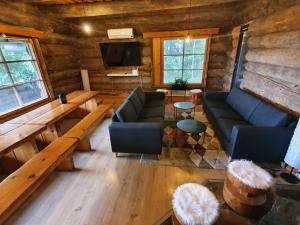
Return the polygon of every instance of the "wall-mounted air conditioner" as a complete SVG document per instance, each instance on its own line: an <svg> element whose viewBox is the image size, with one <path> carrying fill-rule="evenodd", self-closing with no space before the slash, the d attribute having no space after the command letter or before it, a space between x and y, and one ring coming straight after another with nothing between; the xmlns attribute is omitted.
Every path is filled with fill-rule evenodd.
<svg viewBox="0 0 300 225"><path fill-rule="evenodd" d="M108 38L111 39L127 39L134 38L134 32L133 28L123 28L121 29L109 29L107 30Z"/></svg>

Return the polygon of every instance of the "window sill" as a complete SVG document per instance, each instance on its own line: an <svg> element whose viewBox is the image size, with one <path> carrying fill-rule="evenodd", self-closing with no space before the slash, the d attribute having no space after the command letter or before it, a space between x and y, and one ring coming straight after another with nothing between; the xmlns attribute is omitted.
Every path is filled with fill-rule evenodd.
<svg viewBox="0 0 300 225"><path fill-rule="evenodd" d="M187 86L187 90L190 89L197 89L195 88L200 89L198 88L202 89L206 86L202 83L203 84L188 84ZM158 86L152 86L155 88L163 88L171 90L171 88L172 84L162 84Z"/></svg>
<svg viewBox="0 0 300 225"><path fill-rule="evenodd" d="M35 109L41 106L50 102L51 101L49 97L44 99L43 99L30 104L12 111L9 112L0 116L0 123L3 123L9 120L19 116Z"/></svg>

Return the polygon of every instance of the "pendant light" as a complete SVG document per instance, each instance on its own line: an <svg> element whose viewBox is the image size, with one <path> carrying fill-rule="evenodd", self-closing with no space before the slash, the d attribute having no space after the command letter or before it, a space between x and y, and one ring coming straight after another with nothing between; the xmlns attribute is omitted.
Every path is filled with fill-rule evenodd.
<svg viewBox="0 0 300 225"><path fill-rule="evenodd" d="M83 29L86 33L90 33L91 32L91 28L89 24L83 24Z"/></svg>
<svg viewBox="0 0 300 225"><path fill-rule="evenodd" d="M92 30L90 25L86 23L85 22L82 26L83 31L88 34L90 34ZM82 0L82 3L84 15L86 18L86 13L85 4L84 0Z"/></svg>
<svg viewBox="0 0 300 225"><path fill-rule="evenodd" d="M192 5L191 0L189 2L189 7L188 11L189 9L188 20L188 31L186 39L185 37L185 42L188 43L191 41L190 33L191 25L191 3Z"/></svg>

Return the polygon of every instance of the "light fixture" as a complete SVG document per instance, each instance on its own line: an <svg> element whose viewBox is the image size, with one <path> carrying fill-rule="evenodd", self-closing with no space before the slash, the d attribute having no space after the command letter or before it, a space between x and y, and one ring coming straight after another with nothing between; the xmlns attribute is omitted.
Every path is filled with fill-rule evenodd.
<svg viewBox="0 0 300 225"><path fill-rule="evenodd" d="M189 2L189 7L188 22L188 28L189 26L188 31L186 38L185 37L185 42L188 43L191 41L190 33L191 25L191 5L192 7L191 3L192 4L191 0Z"/></svg>
<svg viewBox="0 0 300 225"><path fill-rule="evenodd" d="M88 24L83 24L83 28L84 32L89 33L91 32L91 26Z"/></svg>
<svg viewBox="0 0 300 225"><path fill-rule="evenodd" d="M7 37L5 33L2 33L1 36L2 38L6 38Z"/></svg>
<svg viewBox="0 0 300 225"><path fill-rule="evenodd" d="M92 30L90 25L86 23L84 23L83 26L83 30L85 33L90 34ZM87 14L86 15L86 10L84 1L82 1L83 13L84 11L85 18Z"/></svg>
<svg viewBox="0 0 300 225"><path fill-rule="evenodd" d="M190 35L188 34L189 35L185 38L185 42L188 43L191 41Z"/></svg>

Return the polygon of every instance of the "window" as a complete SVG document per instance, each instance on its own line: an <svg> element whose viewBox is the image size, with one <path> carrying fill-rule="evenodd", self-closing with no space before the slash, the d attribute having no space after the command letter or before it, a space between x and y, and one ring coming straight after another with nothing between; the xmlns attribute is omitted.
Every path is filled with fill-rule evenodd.
<svg viewBox="0 0 300 225"><path fill-rule="evenodd" d="M163 83L168 84L172 83L178 78L182 78L187 80L189 84L200 84L203 82L203 78L205 63L206 45L207 39L193 39L189 42L187 42L183 39L168 39L170 40L164 39L163 42Z"/></svg>
<svg viewBox="0 0 300 225"><path fill-rule="evenodd" d="M39 101L48 97L35 54L33 50L33 45L30 39L4 38L0 38L0 115L31 104L35 102Z"/></svg>

